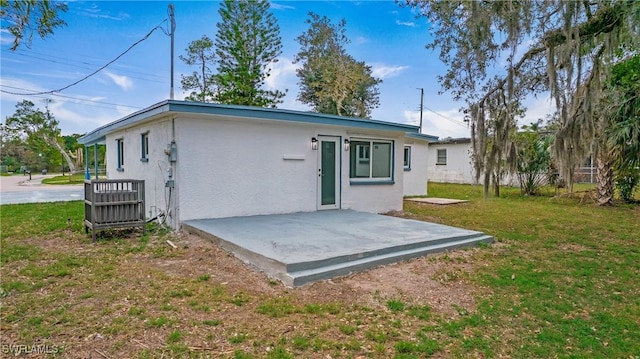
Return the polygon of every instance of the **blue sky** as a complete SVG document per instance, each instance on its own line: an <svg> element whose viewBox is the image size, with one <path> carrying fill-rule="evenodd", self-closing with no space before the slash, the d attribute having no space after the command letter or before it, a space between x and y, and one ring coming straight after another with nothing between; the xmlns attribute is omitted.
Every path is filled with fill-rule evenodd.
<svg viewBox="0 0 640 359"><path fill-rule="evenodd" d="M326 16L336 22L343 18L347 21L347 35L351 42L346 49L353 57L372 66L374 75L384 80L380 87L380 105L372 114L373 119L418 125L420 115L420 87L424 89L423 132L441 137L467 137L471 134L458 110L462 105L454 103L448 93L440 95L436 77L446 71L434 51L424 49L430 38L428 24L425 18L417 18L411 9L399 7L392 1L272 1L271 10L278 20L284 50L275 66L267 85L289 92L279 108L308 111L309 107L297 101L298 86L292 59L300 47L294 39L308 28L304 21L309 11ZM1 90L14 92L49 91L71 84L96 70L117 56L160 24L166 29L168 3L174 3L176 22L175 45L175 99L183 99L185 95L180 88L180 75L192 72L177 56L184 54L188 43L206 34L213 40L218 20L219 1L69 1L69 11L62 16L68 25L44 40L35 37L30 49L22 45L15 53L9 50L10 37L2 32L1 69ZM22 96L1 93L1 120L14 113L16 103L28 98L44 110L45 99L54 100L48 107L59 121L63 134L84 133L169 97L170 79L170 38L158 29L117 61L89 79L54 95ZM525 124L543 116L547 113L546 99L540 99L532 102Z"/></svg>

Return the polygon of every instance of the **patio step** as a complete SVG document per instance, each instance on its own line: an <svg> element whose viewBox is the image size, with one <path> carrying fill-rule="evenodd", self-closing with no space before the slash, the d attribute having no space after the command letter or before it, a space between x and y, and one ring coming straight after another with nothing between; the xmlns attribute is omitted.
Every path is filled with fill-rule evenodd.
<svg viewBox="0 0 640 359"><path fill-rule="evenodd" d="M413 242L405 243L393 246L390 246L368 251L363 251L355 253L316 260L297 263L289 263L286 268L287 272L296 272L318 268L324 268L334 265L338 265L342 263L363 260L370 257L381 257L387 254L392 254L428 248L448 248L451 244L469 240L470 244L475 239L485 235L479 232L472 232L466 235L457 234Z"/></svg>
<svg viewBox="0 0 640 359"><path fill-rule="evenodd" d="M482 234L472 236L456 237L455 239L441 240L424 243L422 246L410 246L412 247L393 251L385 251L376 254L355 258L357 256L345 256L341 257L341 261L337 261L338 257L330 259L334 263L322 265L318 265L318 263L298 263L287 266L289 267L302 268L308 264L308 268L296 270L287 270L287 276L278 276L286 285L293 286L300 286L310 282L348 275L355 272L372 268L378 266L419 257L429 254L439 253L458 248L474 246L480 243L491 243L494 237Z"/></svg>

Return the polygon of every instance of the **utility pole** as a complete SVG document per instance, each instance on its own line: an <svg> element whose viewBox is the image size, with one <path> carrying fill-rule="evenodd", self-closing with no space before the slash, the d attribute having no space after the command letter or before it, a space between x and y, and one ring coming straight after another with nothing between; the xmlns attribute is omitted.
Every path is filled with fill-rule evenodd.
<svg viewBox="0 0 640 359"><path fill-rule="evenodd" d="M171 51L170 68L170 100L174 100L174 37L176 25L175 23L174 8L174 4L168 4L168 8L170 20L171 31L170 35L171 41L171 48L170 53Z"/></svg>
<svg viewBox="0 0 640 359"><path fill-rule="evenodd" d="M423 123L423 106L424 92L424 88L417 88L421 91L420 110L420 116L419 129L419 133L422 133Z"/></svg>

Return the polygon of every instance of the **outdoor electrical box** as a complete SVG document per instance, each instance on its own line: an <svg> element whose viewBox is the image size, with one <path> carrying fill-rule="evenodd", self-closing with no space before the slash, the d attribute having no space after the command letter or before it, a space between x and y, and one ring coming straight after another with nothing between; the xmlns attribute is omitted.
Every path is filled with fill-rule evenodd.
<svg viewBox="0 0 640 359"><path fill-rule="evenodd" d="M168 153L169 161L172 162L176 162L177 160L177 144L173 140L168 146Z"/></svg>
<svg viewBox="0 0 640 359"><path fill-rule="evenodd" d="M168 188L174 188L175 186L175 181L173 180L167 180L165 184L165 187Z"/></svg>

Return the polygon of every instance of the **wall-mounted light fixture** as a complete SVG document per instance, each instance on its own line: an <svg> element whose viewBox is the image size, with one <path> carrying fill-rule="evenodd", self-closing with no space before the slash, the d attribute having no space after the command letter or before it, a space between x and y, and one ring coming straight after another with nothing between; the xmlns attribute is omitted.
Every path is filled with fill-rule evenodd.
<svg viewBox="0 0 640 359"><path fill-rule="evenodd" d="M312 150L317 150L318 148L318 140L314 137L312 137L311 142L311 146Z"/></svg>
<svg viewBox="0 0 640 359"><path fill-rule="evenodd" d="M345 139L344 142L344 151L349 151L350 147L350 141L349 139Z"/></svg>

